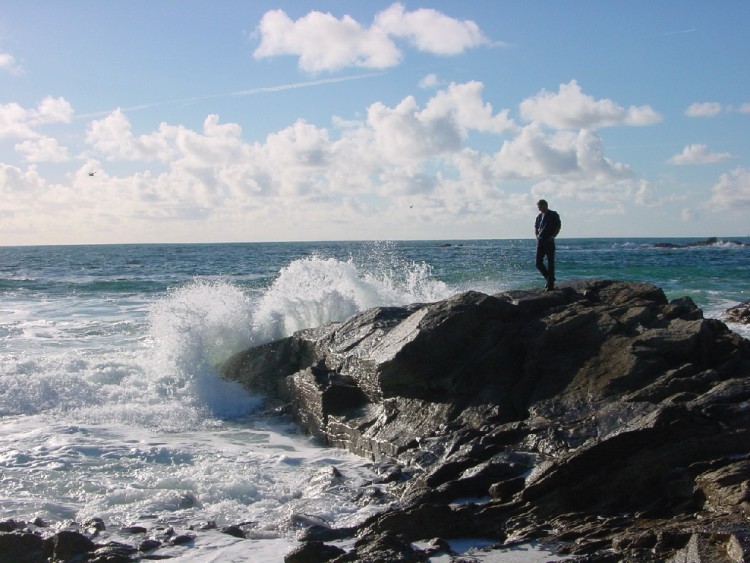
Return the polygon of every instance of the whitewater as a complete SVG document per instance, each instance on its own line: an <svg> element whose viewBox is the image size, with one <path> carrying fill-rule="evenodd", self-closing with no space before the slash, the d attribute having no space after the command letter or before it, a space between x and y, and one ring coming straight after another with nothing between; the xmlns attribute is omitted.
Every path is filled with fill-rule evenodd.
<svg viewBox="0 0 750 563"><path fill-rule="evenodd" d="M388 507L376 492L379 467L368 460L321 444L299 432L292 421L271 410L261 397L219 377L219 368L232 354L306 328L344 319L372 307L436 301L469 289L490 292L541 287L540 277L533 267L533 240L510 241L231 244L223 245L129 245L62 247L0 247L0 517L39 523L59 529L99 517L108 527L96 540L132 542L134 527L188 534L193 540L183 545L163 544L155 553L186 561L282 561L303 528L313 522L334 527L351 526ZM646 241L589 239L558 243L559 277L608 277L646 281L664 288L670 298L688 294L715 319L728 307L748 299L749 246L722 241L707 246L664 249ZM482 539L454 539L456 549L478 547ZM246 540L222 532L223 527L242 525ZM730 326L747 337L746 326Z"/></svg>

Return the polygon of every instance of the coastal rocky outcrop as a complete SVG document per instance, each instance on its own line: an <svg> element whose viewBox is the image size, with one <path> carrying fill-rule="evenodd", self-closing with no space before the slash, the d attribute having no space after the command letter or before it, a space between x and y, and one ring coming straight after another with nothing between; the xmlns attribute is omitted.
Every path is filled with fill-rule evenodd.
<svg viewBox="0 0 750 563"><path fill-rule="evenodd" d="M726 321L733 322L744 324L750 324L750 301L746 301L726 310L725 315Z"/></svg>
<svg viewBox="0 0 750 563"><path fill-rule="evenodd" d="M688 297L668 301L661 289L648 284L596 279L568 283L551 292L517 291L491 295L470 291L436 303L370 309L348 320L298 332L293 336L244 351L228 361L222 372L291 412L305 429L327 443L369 458L383 478L376 484L395 502L354 529L335 529L315 524L305 531L301 548L287 555L287 561L420 561L435 553L451 554L446 538L492 538L496 549L536 541L575 561L750 561L750 342L731 331L720 321L706 318ZM335 539L354 539L348 551L332 543Z"/></svg>

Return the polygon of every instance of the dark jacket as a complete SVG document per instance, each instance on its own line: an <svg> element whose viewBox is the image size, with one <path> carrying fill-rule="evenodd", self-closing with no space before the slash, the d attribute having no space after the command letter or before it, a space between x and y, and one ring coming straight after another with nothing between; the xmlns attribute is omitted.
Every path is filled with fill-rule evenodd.
<svg viewBox="0 0 750 563"><path fill-rule="evenodd" d="M559 234L561 227L561 220L557 212L548 209L545 214L540 213L535 220L535 231L538 241L542 241L555 238Z"/></svg>

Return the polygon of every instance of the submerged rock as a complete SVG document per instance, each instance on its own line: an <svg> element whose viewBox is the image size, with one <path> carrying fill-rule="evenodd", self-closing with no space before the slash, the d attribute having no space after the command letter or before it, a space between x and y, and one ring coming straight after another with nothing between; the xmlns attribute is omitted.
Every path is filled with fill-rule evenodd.
<svg viewBox="0 0 750 563"><path fill-rule="evenodd" d="M224 376L288 404L302 426L325 442L401 469L390 486L401 498L399 505L371 518L358 528L356 549L339 559L388 555L405 560L410 541L465 536L493 538L500 544L537 540L557 543L561 552L572 556L659 560L701 551L709 534L720 535L735 552L746 555L750 513L750 342L729 330L721 321L707 319L688 297L668 302L662 290L649 284L584 279L551 292L517 291L494 295L468 292L438 303L371 309L346 321L298 332L291 337L242 352L225 364ZM416 550L408 558L424 558Z"/></svg>

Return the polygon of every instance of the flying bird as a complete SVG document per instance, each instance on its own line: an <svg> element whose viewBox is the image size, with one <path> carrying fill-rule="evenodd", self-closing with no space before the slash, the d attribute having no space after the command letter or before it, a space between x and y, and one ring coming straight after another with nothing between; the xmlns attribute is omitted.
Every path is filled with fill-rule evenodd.
<svg viewBox="0 0 750 563"><path fill-rule="evenodd" d="M90 172L87 174L91 177L92 177L96 174L95 170L94 172Z"/></svg>

